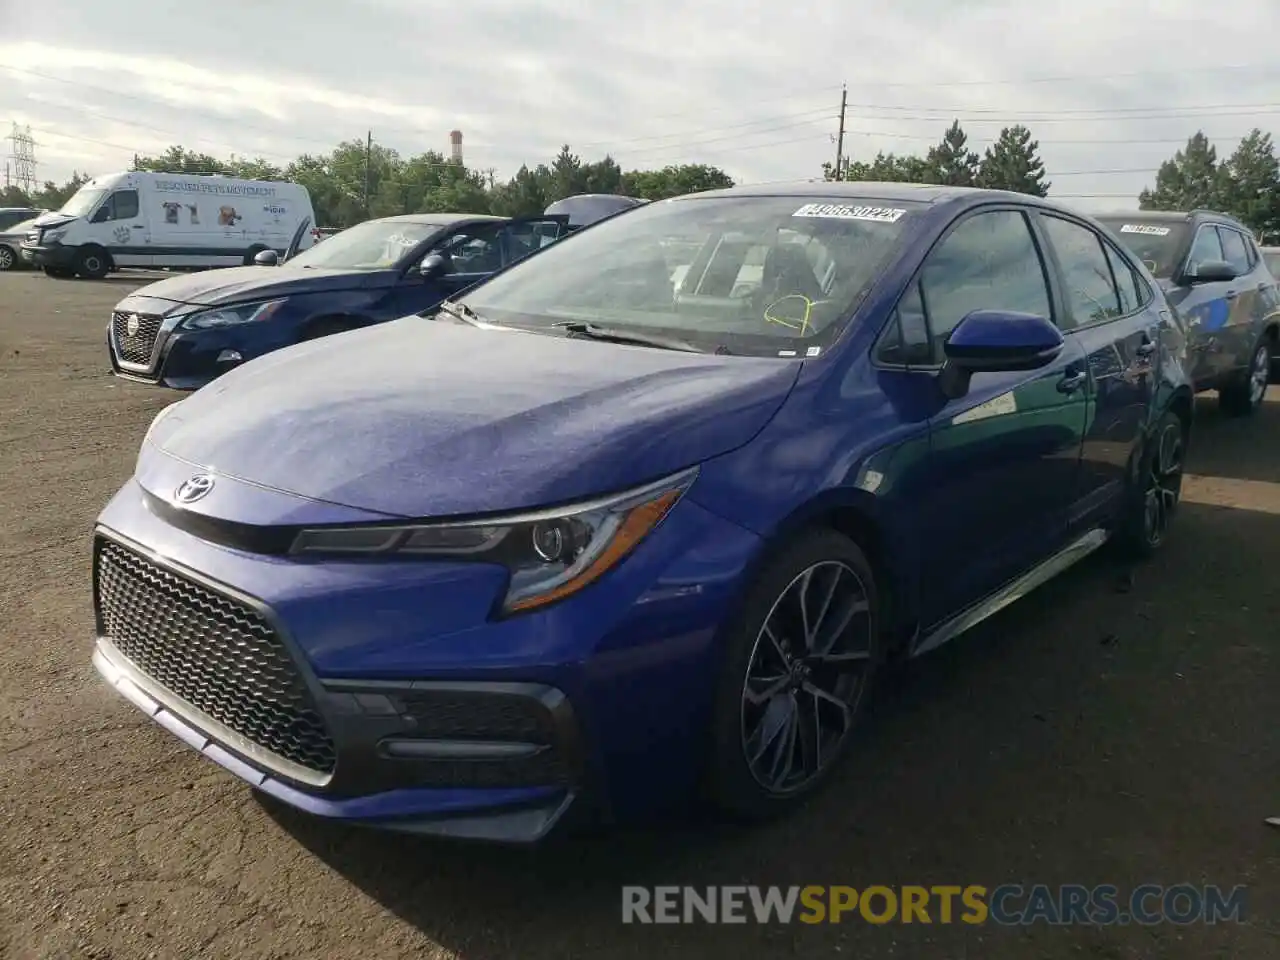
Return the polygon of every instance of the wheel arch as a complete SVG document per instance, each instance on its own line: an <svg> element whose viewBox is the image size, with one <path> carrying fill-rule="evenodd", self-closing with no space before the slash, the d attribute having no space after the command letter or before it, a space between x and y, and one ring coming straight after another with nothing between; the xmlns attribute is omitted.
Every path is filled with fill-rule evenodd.
<svg viewBox="0 0 1280 960"><path fill-rule="evenodd" d="M105 259L108 270L113 270L117 268L113 257L109 249L96 241L90 241L80 245L76 249L76 254L77 258L88 252L93 252L101 254Z"/></svg>
<svg viewBox="0 0 1280 960"><path fill-rule="evenodd" d="M366 326L372 322L365 316L356 312L330 311L310 318L303 323L298 334L298 341L301 342L318 336L321 329L331 326L339 329L333 329L331 333L341 332Z"/></svg>
<svg viewBox="0 0 1280 960"><path fill-rule="evenodd" d="M914 579L910 574L912 556L909 550L894 544L908 542L897 536L893 519L878 497L865 491L851 488L837 488L823 493L799 507L780 521L763 539L763 543L743 580L748 590L762 568L787 543L809 530L823 528L835 530L857 543L877 577L876 587L881 600L881 620L891 651L909 638L916 625L910 614Z"/></svg>

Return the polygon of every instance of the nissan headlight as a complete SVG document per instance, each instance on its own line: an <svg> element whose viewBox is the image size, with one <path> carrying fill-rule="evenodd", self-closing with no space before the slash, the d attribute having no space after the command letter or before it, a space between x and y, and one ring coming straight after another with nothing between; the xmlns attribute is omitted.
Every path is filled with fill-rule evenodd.
<svg viewBox="0 0 1280 960"><path fill-rule="evenodd" d="M180 328L190 330L221 328L267 319L284 305L286 299L278 299L269 301L235 305L204 310L187 315L180 323Z"/></svg>
<svg viewBox="0 0 1280 960"><path fill-rule="evenodd" d="M541 607L575 594L621 563L672 509L696 477L696 467L660 481L605 498L569 506L481 520L444 523L315 528L301 530L289 551L296 555L340 554L349 555L421 555L502 565L510 572L510 581L502 605L503 613L515 613Z"/></svg>

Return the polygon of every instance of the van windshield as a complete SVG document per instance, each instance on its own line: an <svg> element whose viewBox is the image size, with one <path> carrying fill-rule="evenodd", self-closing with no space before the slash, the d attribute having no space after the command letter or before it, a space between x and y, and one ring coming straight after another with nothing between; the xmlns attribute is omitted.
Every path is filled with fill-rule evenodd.
<svg viewBox="0 0 1280 960"><path fill-rule="evenodd" d="M106 194L106 189L83 187L68 200L58 212L65 215L79 217L86 215L97 206Z"/></svg>

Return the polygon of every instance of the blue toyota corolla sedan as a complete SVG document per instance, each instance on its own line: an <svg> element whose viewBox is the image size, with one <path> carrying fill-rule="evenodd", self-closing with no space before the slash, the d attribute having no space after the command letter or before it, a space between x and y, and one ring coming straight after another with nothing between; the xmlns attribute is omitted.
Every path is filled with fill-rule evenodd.
<svg viewBox="0 0 1280 960"><path fill-rule="evenodd" d="M700 796L730 815L757 819L788 809L821 785L846 754L880 663L936 648L1110 540L1142 556L1162 544L1177 505L1192 408L1183 340L1151 275L1095 222L1045 200L1007 193L893 184L824 183L724 190L650 204L585 229L500 273L437 311L288 348L246 364L160 413L147 431L133 476L99 516L94 547L97 670L118 690L171 732L261 791L315 815L431 834L527 843L582 816L617 820L649 814Z"/></svg>

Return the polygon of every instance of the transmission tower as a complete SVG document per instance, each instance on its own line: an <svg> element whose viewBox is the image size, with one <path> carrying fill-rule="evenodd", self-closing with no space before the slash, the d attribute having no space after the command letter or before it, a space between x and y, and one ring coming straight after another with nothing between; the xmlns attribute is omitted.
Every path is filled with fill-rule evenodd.
<svg viewBox="0 0 1280 960"><path fill-rule="evenodd" d="M12 148L8 158L12 166L12 175L14 184L29 194L34 192L37 187L36 172L35 145L29 126L20 126L14 122L9 138Z"/></svg>

